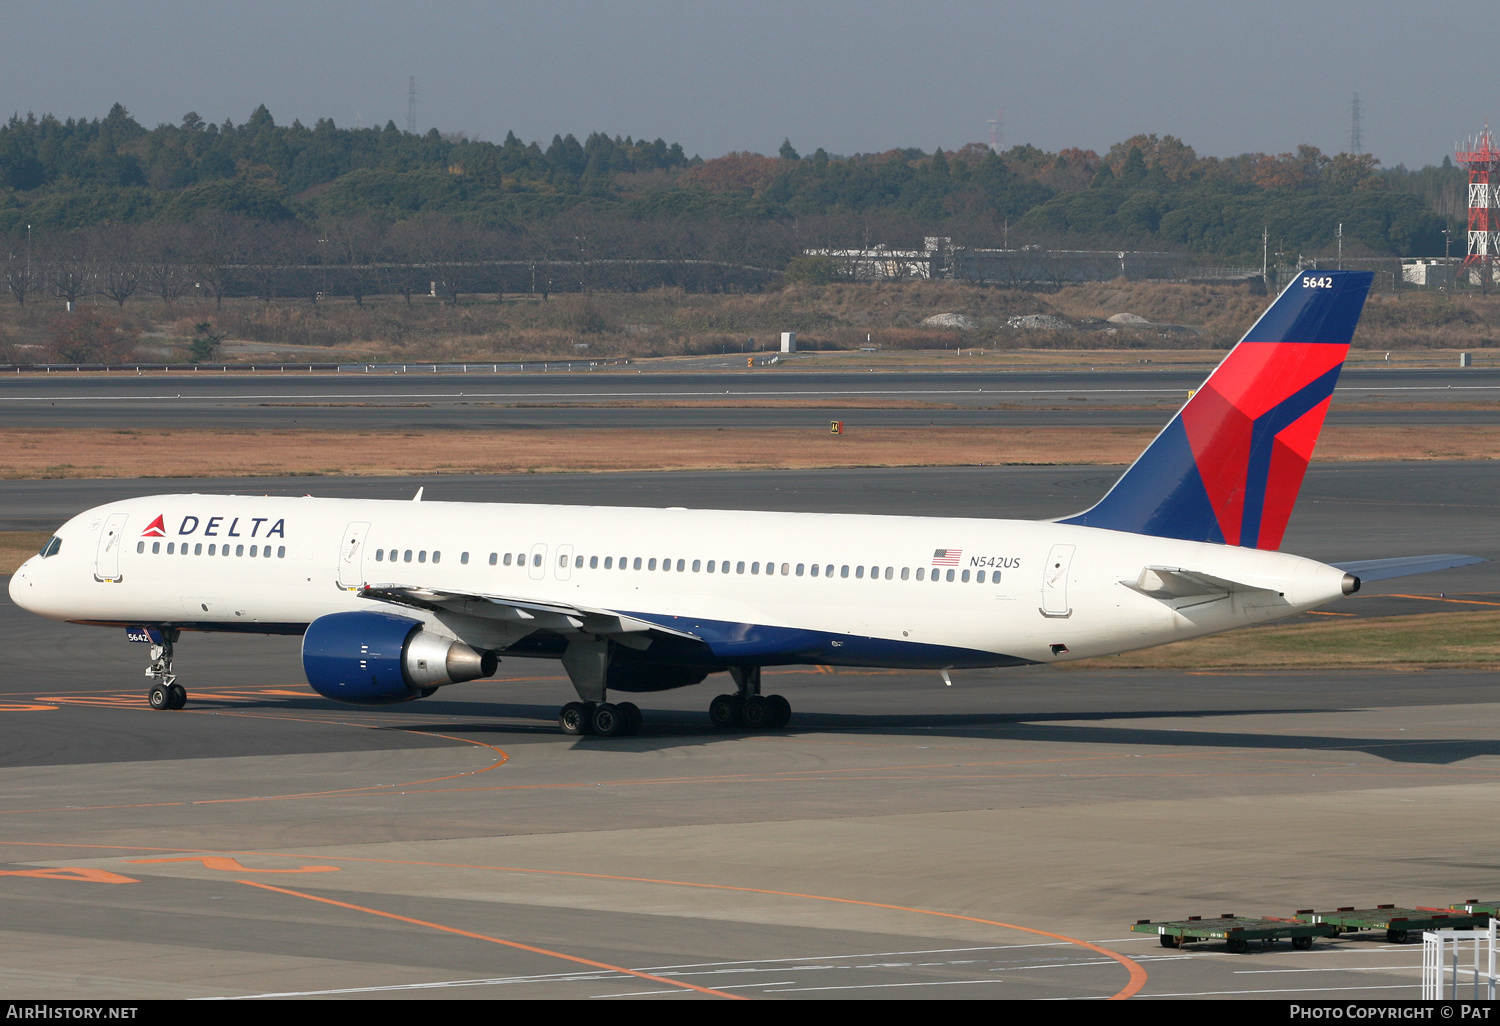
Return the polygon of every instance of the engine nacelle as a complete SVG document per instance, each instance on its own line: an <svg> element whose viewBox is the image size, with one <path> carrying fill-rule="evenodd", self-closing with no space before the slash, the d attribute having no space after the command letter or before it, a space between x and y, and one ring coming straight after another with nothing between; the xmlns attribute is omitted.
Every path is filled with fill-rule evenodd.
<svg viewBox="0 0 1500 1026"><path fill-rule="evenodd" d="M425 689L491 676L499 663L493 651L478 652L468 645L423 631L421 621L384 612L363 611L328 614L311 622L304 635L302 649L304 672L312 688L324 697L353 704L391 704L417 698Z"/></svg>

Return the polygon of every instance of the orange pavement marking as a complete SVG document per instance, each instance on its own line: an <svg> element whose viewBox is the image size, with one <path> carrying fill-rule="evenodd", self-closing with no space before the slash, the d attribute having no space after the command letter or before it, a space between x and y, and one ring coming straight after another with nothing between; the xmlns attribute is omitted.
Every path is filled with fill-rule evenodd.
<svg viewBox="0 0 1500 1026"><path fill-rule="evenodd" d="M1112 996L1112 1000L1126 999L1139 992L1147 981L1147 972L1134 960L1096 944L1067 936L1009 923L913 907L843 898L730 885L589 873L563 870L540 870L527 868L338 856L342 861L435 868L481 870L644 883L670 886L794 897L810 900L882 908L967 921L1050 937L1104 954L1124 966L1130 974L1128 985ZM0 845L146 851L184 850L130 845L109 845L35 841L11 841L0 839ZM302 855L266 852L233 852L271 858L306 858ZM251 881L238 881L249 885L280 892L284 889ZM388 913L360 909L374 914L402 918ZM319 901L342 904L333 900L301 895ZM498 943L511 943L492 938L483 938ZM619 970L636 975L645 975L626 970Z"/></svg>
<svg viewBox="0 0 1500 1026"><path fill-rule="evenodd" d="M23 870L0 871L0 876L8 876L38 878L84 882L123 884L141 882L138 880L104 870L82 867L49 867Z"/></svg>
<svg viewBox="0 0 1500 1026"><path fill-rule="evenodd" d="M477 933L367 907L247 880L240 880L242 884L407 923L473 939L480 940L643 979L705 994L735 1000L748 1000L744 997L660 976L642 972L548 949Z"/></svg>
<svg viewBox="0 0 1500 1026"><path fill-rule="evenodd" d="M261 873L311 873L339 871L339 867L311 865L288 869L260 869L243 866L236 858L217 856L194 856L190 857L144 859L128 860L133 864L153 864L191 862L201 862L205 868L216 870Z"/></svg>

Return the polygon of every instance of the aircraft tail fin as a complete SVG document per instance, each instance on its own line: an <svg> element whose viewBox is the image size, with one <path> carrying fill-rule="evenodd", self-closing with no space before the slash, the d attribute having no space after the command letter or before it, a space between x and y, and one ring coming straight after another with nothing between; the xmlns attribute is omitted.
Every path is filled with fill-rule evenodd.
<svg viewBox="0 0 1500 1026"><path fill-rule="evenodd" d="M1096 506L1059 522L1165 537L1274 549L1279 547L1373 278L1371 272L1318 270L1300 272L1143 453Z"/></svg>

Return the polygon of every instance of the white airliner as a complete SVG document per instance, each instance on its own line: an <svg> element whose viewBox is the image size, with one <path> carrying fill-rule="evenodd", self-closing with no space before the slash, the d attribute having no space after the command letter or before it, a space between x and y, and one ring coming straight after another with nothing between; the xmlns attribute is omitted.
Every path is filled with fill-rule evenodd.
<svg viewBox="0 0 1500 1026"><path fill-rule="evenodd" d="M581 700L562 707L558 723L568 734L629 735L641 727L636 705L607 701L609 692L646 692L697 684L710 673L729 671L737 688L712 700L708 716L716 727L781 728L792 714L786 699L760 693L761 667L798 664L948 669L1046 663L1122 652L1288 617L1350 594L1367 581L1482 561L1469 556L1441 555L1329 565L1277 551L1371 281L1368 272L1311 271L1299 274L1110 492L1086 512L1052 522L878 516L175 494L110 503L75 516L13 575L9 594L22 608L59 620L120 628L153 646L148 699L153 708L182 708L187 694L173 673L173 647L183 630L300 634L306 678L318 693L340 701L380 705L424 697L446 684L491 676L503 655L560 658Z"/></svg>

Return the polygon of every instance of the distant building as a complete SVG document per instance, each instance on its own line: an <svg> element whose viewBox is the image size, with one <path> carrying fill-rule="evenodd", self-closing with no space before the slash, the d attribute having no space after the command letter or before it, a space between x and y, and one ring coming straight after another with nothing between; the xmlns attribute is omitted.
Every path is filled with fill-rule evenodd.
<svg viewBox="0 0 1500 1026"><path fill-rule="evenodd" d="M1018 249L991 249L954 246L950 237L926 237L923 250L892 250L881 244L868 249L807 249L804 255L830 258L840 276L850 281L887 281L949 279L1017 287L1106 280L1120 278L1181 280L1200 277L1222 277L1221 270L1190 267L1186 254L1165 252L1104 250L1054 250L1032 245ZM1243 269L1235 268L1233 276L1242 276Z"/></svg>
<svg viewBox="0 0 1500 1026"><path fill-rule="evenodd" d="M1403 282L1418 286L1445 287L1452 286L1455 279L1455 271L1462 262L1461 258L1409 258L1401 260L1401 270Z"/></svg>

